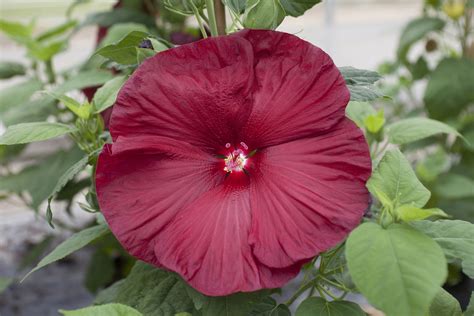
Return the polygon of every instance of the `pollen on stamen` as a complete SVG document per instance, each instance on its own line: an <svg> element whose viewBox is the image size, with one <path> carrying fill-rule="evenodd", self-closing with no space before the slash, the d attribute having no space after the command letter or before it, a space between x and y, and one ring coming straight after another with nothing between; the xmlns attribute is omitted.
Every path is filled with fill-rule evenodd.
<svg viewBox="0 0 474 316"><path fill-rule="evenodd" d="M225 156L224 161L225 164L224 169L228 174L234 172L239 172L246 171L245 168L249 157L247 156L246 151L248 150L248 146L244 142L240 142L241 147L237 148L235 147ZM224 146L229 150L232 146L229 142Z"/></svg>

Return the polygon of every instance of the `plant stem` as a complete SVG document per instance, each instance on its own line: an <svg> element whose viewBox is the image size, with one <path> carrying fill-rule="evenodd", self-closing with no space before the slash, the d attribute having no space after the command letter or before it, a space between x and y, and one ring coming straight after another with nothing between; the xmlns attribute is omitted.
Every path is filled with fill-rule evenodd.
<svg viewBox="0 0 474 316"><path fill-rule="evenodd" d="M314 283L316 279L314 279L303 285L296 291L292 297L285 302L285 305L289 306L294 303L295 300L303 293L307 290L314 286Z"/></svg>
<svg viewBox="0 0 474 316"><path fill-rule="evenodd" d="M51 59L45 62L45 63L47 78L48 76L48 81L50 84L55 83L56 79L56 78L53 66L52 60Z"/></svg>
<svg viewBox="0 0 474 316"><path fill-rule="evenodd" d="M217 25L215 10L214 5L214 1L212 0L206 0L206 4L208 15L209 21L209 25L210 31L212 36L218 36L218 32Z"/></svg>
<svg viewBox="0 0 474 316"><path fill-rule="evenodd" d="M221 0L214 0L215 15L217 24L217 30L219 35L225 35L226 33L226 24L225 7Z"/></svg>
<svg viewBox="0 0 474 316"><path fill-rule="evenodd" d="M194 5L193 1L190 1L194 14L196 17L201 33L203 37L203 38L207 38L207 33L204 27L202 22L201 17L205 15L200 16L202 15L201 14L198 10L196 6Z"/></svg>

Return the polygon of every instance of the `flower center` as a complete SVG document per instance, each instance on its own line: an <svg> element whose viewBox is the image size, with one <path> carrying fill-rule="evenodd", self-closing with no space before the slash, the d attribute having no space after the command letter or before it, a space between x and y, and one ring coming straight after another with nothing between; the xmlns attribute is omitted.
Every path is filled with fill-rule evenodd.
<svg viewBox="0 0 474 316"><path fill-rule="evenodd" d="M248 159L254 152L247 154L248 150L248 146L244 142L240 142L239 146L233 146L228 142L225 147L229 150L227 154L223 156L224 162L224 169L227 173L238 172L246 172L245 167L248 161Z"/></svg>

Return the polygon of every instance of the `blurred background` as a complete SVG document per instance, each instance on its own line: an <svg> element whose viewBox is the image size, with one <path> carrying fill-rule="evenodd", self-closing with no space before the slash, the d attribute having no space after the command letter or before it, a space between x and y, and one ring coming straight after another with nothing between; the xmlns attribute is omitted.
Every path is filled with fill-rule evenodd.
<svg viewBox="0 0 474 316"><path fill-rule="evenodd" d="M334 59L336 65L375 70L386 61L395 59L401 31L408 21L420 15L423 7L423 0L325 0L298 18L287 17L278 30L294 34L322 48ZM31 266L44 251L56 244L65 236L70 235L69 227L79 227L92 219L93 215L78 211L74 205L70 212L73 216L60 212L55 216L64 226L52 230L44 220L39 220L44 214L44 201L39 208L39 213L32 212L18 196L4 195L0 201L0 292L8 277L15 274L18 266ZM6 291L0 294L0 316L21 315L56 315L58 308L72 309L84 306L90 303L94 296L85 288L83 280L88 268L88 262L92 249L86 249L75 254L68 259L47 267L42 273L34 274L21 285L14 284ZM33 18L39 33L63 22L66 11L73 1L67 0L0 0L0 19L29 23ZM57 72L65 71L86 61L95 49L97 42L97 25L88 25L73 34L66 50L54 58L54 66ZM20 170L25 164L39 156L45 156L61 148L69 147L66 139L38 143L28 146L16 160L9 164L12 171ZM4 35L0 33L0 61L15 61L26 64L26 50ZM109 10L116 2L112 0L94 0L77 7L74 12L74 19L83 20L91 13ZM0 89L5 89L19 83L22 79L14 78L0 81ZM67 202L56 202L54 208L68 208ZM36 178L37 185L41 186L48 178ZM0 116L0 134L5 130ZM189 25L196 25L192 16L189 20ZM77 200L85 199L83 195L78 195ZM60 238L51 238L59 234Z"/></svg>

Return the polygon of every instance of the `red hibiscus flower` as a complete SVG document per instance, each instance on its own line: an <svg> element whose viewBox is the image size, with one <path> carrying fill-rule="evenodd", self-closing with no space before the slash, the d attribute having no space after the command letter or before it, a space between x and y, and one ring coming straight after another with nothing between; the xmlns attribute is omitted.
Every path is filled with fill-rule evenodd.
<svg viewBox="0 0 474 316"><path fill-rule="evenodd" d="M367 145L361 131L345 117L345 108L349 100L349 92L340 73L328 55L318 48L292 35L275 31L245 30L230 36L210 38L159 53L143 63L121 90L112 116L110 129L114 144L106 145L99 159L96 177L97 191L101 209L113 232L128 251L141 260L177 272L196 289L208 295L225 295L236 292L280 287L297 274L302 264L341 241L359 222L368 204L368 194L364 184L371 173L371 162Z"/></svg>

